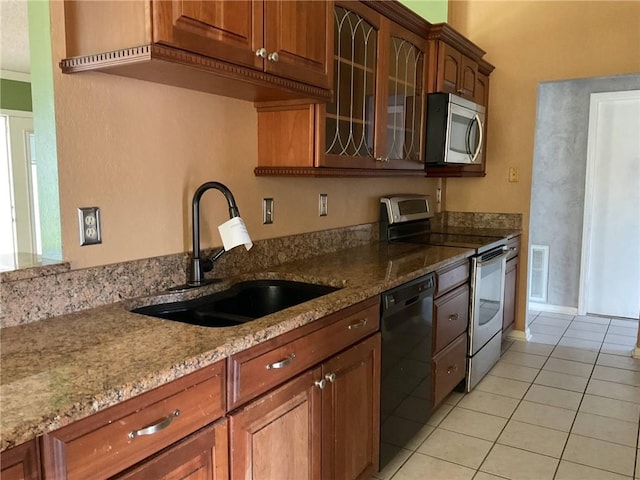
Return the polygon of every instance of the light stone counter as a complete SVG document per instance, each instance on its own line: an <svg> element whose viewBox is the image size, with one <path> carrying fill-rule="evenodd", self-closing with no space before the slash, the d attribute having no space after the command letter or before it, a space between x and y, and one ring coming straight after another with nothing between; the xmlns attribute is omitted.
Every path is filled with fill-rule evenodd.
<svg viewBox="0 0 640 480"><path fill-rule="evenodd" d="M266 340L356 303L455 261L469 257L474 252L469 249L374 243L271 267L268 272L247 274L223 283L159 297L134 299L0 330L1 383L0 388L0 452L142 393ZM255 278L280 278L342 286L338 291L237 327L213 328L194 326L130 313L128 309L147 304L203 295L226 288L237 281Z"/></svg>

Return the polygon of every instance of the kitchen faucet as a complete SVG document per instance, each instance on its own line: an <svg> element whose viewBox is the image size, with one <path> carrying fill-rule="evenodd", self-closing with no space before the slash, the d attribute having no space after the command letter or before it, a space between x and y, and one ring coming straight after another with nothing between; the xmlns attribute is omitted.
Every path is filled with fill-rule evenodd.
<svg viewBox="0 0 640 480"><path fill-rule="evenodd" d="M229 206L229 214L230 218L239 217L239 211L232 193L226 186L218 182L207 182L202 185L195 191L192 202L192 231L193 251L188 282L188 286L199 286L208 283L204 278L203 272L212 271L214 262L218 260L225 251L224 247L218 251L209 259L201 260L200 241L200 230L199 225L200 221L199 208L200 200L203 194L208 190L215 189L221 192L225 197Z"/></svg>

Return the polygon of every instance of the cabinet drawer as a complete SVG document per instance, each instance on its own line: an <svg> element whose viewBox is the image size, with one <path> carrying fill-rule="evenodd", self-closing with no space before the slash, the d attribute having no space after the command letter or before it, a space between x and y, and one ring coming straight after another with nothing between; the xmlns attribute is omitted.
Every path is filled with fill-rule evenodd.
<svg viewBox="0 0 640 480"><path fill-rule="evenodd" d="M459 382L465 378L467 339L466 333L461 335L440 353L434 357L432 366L434 383L433 390L434 407L438 406L455 387Z"/></svg>
<svg viewBox="0 0 640 480"><path fill-rule="evenodd" d="M469 259L466 259L462 262L440 270L436 271L436 290L433 296L437 297L468 281L470 269Z"/></svg>
<svg viewBox="0 0 640 480"><path fill-rule="evenodd" d="M224 415L224 391L225 377L224 360L214 365L123 403L46 435L44 439L45 467L45 478L65 478L69 480L90 478L97 479L107 478L131 466L196 431Z"/></svg>
<svg viewBox="0 0 640 480"><path fill-rule="evenodd" d="M228 369L229 382L228 391L228 409L231 410L253 398L284 382L296 374L303 371L375 332L379 329L379 297L366 301L330 315L311 324L239 353L229 358Z"/></svg>
<svg viewBox="0 0 640 480"><path fill-rule="evenodd" d="M509 240L506 246L508 248L507 261L519 255L520 247L520 236L517 236Z"/></svg>
<svg viewBox="0 0 640 480"><path fill-rule="evenodd" d="M433 352L437 353L449 344L453 340L460 335L467 332L469 307L469 285L464 285L444 296L440 297L434 301L434 345Z"/></svg>

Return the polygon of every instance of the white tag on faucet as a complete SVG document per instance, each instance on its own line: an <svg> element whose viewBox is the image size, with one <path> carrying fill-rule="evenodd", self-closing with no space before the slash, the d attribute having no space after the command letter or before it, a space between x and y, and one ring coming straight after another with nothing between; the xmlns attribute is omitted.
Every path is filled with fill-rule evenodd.
<svg viewBox="0 0 640 480"><path fill-rule="evenodd" d="M250 250L253 245L243 220L239 217L234 217L229 220L218 227L225 251L229 251L237 246L244 244L246 250Z"/></svg>

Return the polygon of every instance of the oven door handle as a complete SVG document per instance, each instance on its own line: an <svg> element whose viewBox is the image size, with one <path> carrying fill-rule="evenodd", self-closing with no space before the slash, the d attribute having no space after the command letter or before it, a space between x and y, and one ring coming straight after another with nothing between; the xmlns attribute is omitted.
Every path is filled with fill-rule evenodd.
<svg viewBox="0 0 640 480"><path fill-rule="evenodd" d="M482 255L477 257L476 261L477 265L482 266L488 265L505 259L509 252L508 247L504 246L499 254L491 256L485 260L482 259Z"/></svg>

